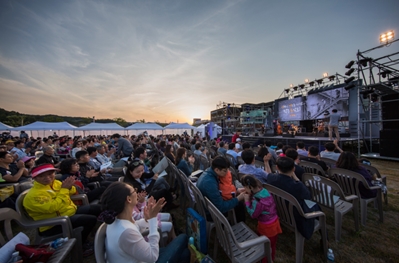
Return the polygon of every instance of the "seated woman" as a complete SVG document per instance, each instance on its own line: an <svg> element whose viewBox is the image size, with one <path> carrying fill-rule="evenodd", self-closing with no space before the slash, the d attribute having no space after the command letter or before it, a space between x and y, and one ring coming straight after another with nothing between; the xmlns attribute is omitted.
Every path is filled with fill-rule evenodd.
<svg viewBox="0 0 399 263"><path fill-rule="evenodd" d="M100 217L107 225L105 245L107 257L107 262L111 263L128 262L152 262L163 263L186 262L190 262L190 254L187 247L188 241L187 235L181 234L164 248L159 248L159 234L157 230L157 216L159 212L165 204L163 197L157 201L152 197L148 198L148 203L144 210L144 218L136 221L132 217L133 210L137 203L137 192L131 185L121 182L114 182L107 188L102 197L101 202L103 211ZM148 243L143 237L140 230L149 227Z"/></svg>
<svg viewBox="0 0 399 263"><path fill-rule="evenodd" d="M173 163L175 164L175 157L173 151L173 145L168 144L167 146L166 144L165 152L166 153L164 153L167 158Z"/></svg>
<svg viewBox="0 0 399 263"><path fill-rule="evenodd" d="M299 180L295 174L295 167L294 162L291 158L285 157L279 157L277 160L277 166L278 174L269 174L267 180L268 184L272 185L281 189L287 192L295 197L303 209L304 213L315 211L322 211L318 204L316 204L310 208L309 208L305 202L305 200L311 200L311 194L308 188ZM309 239L313 235L314 229L315 219L306 219L298 214L297 210L294 210L294 214L296 223L298 230L304 238Z"/></svg>
<svg viewBox="0 0 399 263"><path fill-rule="evenodd" d="M195 160L194 156L190 156L188 157L189 163L185 160L186 156L186 149L182 147L181 147L177 149L176 162L177 168L181 170L186 176L190 176L193 170L193 168Z"/></svg>
<svg viewBox="0 0 399 263"><path fill-rule="evenodd" d="M353 153L344 151L346 152L342 152L336 164L336 167L339 168L345 169L361 174L366 180L369 186L373 186L372 181L376 179L376 175L372 176L364 167L360 166L358 161ZM366 189L362 183L359 186L359 190L362 198L372 198L376 197L377 191L375 190Z"/></svg>
<svg viewBox="0 0 399 263"><path fill-rule="evenodd" d="M88 178L80 175L79 169L80 167L76 159L72 158L70 158L62 161L60 165L60 173L62 174L61 181L63 181L68 178L72 176L76 177L75 178L75 184L74 184L77 189L77 192L81 194L86 194L88 198L89 202L91 202L95 200L100 198L106 187L102 186L98 188L95 188L91 190L88 186L89 181L90 182Z"/></svg>
<svg viewBox="0 0 399 263"><path fill-rule="evenodd" d="M137 188L137 192L140 193L144 191L148 193L149 196L153 196L157 200L164 197L167 202L166 208L171 209L179 207L173 203L173 197L170 191L170 186L163 177L158 178L158 174L154 174L148 185L147 183L145 183L149 181L143 179L142 176L144 172L144 165L143 161L139 160L133 160L128 166L125 175L124 182L131 184L135 188Z"/></svg>
<svg viewBox="0 0 399 263"><path fill-rule="evenodd" d="M34 168L32 171L32 177L34 180L33 186L26 195L23 201L23 205L29 215L35 220L40 220L58 217L59 216L69 216L73 228L83 226L82 237L82 241L85 242L89 234L96 224L97 218L101 211L101 207L98 205L87 205L77 207L72 201L70 196L76 194L75 181L75 177L73 176L67 178L62 182L55 180L55 170L58 170L51 164L44 164ZM41 227L39 230L43 236L50 236L62 233L62 229L61 226L49 226L45 227ZM84 244L86 255L94 252L93 251L88 244Z"/></svg>

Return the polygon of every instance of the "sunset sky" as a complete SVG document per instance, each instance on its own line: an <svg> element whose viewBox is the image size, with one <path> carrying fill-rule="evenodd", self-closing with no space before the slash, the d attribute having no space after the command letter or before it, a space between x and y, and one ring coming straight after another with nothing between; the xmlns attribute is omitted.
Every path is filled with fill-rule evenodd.
<svg viewBox="0 0 399 263"><path fill-rule="evenodd" d="M362 51L379 45L379 35L389 30L399 31L399 0L358 0L312 1L285 0L221 1L215 0L99 1L76 0L66 1L41 0L37 1L15 1L1 0L0 8L0 108L18 111L27 114L51 114L103 118L121 117L127 120L166 121L192 122L193 118L209 119L211 110L221 101L240 104L247 102L255 103L271 101L278 98L282 92L290 83L301 84L305 78L312 79L321 78L323 72L344 74L346 64L355 57L358 50ZM379 56L399 51L382 48L371 55Z"/></svg>

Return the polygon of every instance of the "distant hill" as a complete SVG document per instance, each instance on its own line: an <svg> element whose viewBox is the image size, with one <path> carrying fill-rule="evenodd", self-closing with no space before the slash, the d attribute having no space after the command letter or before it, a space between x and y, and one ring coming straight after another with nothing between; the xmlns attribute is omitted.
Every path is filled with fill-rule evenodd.
<svg viewBox="0 0 399 263"><path fill-rule="evenodd" d="M51 114L45 115L36 115L24 114L14 111L8 111L0 107L0 122L15 127L26 125L32 123L36 121L51 122L61 122L65 121L75 126L82 126L88 124L92 122L92 118L88 117L80 117L60 116ZM98 123L108 123L115 122L124 127L126 127L130 125L135 122L128 122L121 118L116 118L112 119L96 119L95 121ZM157 123L162 126L166 126L168 123ZM137 122L145 122L145 119L136 121Z"/></svg>

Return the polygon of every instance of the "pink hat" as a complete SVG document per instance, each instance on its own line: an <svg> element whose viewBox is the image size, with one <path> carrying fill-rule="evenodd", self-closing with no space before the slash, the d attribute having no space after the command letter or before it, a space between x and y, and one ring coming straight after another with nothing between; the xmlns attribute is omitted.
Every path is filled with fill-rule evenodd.
<svg viewBox="0 0 399 263"><path fill-rule="evenodd" d="M37 157L33 156L26 156L21 159L24 163L32 159L35 159Z"/></svg>
<svg viewBox="0 0 399 263"><path fill-rule="evenodd" d="M33 178L34 178L39 175L45 172L50 171L54 171L58 170L51 164L45 164L33 168L31 173L32 177Z"/></svg>

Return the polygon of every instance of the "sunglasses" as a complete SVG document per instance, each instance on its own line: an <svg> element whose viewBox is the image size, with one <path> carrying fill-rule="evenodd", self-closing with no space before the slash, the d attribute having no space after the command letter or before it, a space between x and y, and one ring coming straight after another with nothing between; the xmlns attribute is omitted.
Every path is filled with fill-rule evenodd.
<svg viewBox="0 0 399 263"><path fill-rule="evenodd" d="M140 165L144 165L144 162L141 160L136 160L134 161L130 164L136 167Z"/></svg>

